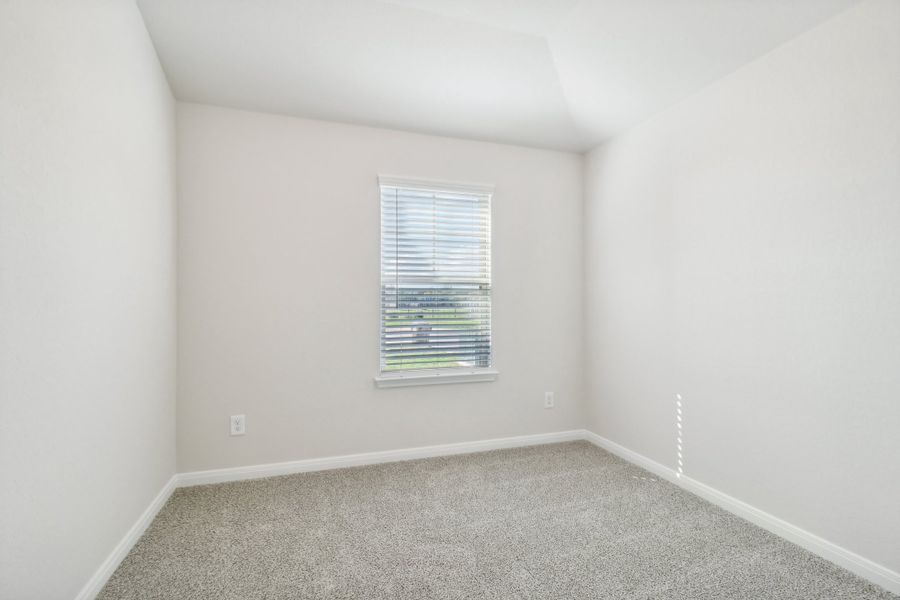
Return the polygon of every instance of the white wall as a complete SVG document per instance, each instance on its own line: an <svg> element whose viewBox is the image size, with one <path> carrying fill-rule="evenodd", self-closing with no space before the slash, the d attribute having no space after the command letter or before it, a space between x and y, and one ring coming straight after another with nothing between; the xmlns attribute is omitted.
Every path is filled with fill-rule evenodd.
<svg viewBox="0 0 900 600"><path fill-rule="evenodd" d="M16 0L0 4L0 369L0 597L45 600L73 598L173 474L175 467L174 412L175 408L174 103L137 9L129 1L85 0L79 2Z"/></svg>
<svg viewBox="0 0 900 600"><path fill-rule="evenodd" d="M306 120L179 103L178 116L179 260L179 363L178 456L180 472L564 430L581 426L581 159L578 155ZM380 209L377 174L496 184L493 208L494 343L499 379L495 382L377 390L372 380L378 371ZM228 436L228 416L245 412L248 432L243 438ZM557 409L543 410L543 391L557 392Z"/></svg>
<svg viewBox="0 0 900 600"><path fill-rule="evenodd" d="M684 394L685 474L895 570L900 570L900 199L900 1L871 0L834 18L590 154L586 163L586 319L588 427L597 433L670 467L676 466L674 394Z"/></svg>

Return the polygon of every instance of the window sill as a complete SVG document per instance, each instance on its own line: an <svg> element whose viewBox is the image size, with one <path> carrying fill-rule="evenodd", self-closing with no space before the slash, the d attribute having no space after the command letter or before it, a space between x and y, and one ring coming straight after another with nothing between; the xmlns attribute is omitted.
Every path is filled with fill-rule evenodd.
<svg viewBox="0 0 900 600"><path fill-rule="evenodd" d="M416 386L442 384L480 382L495 381L500 373L495 369L476 369L472 370L464 369L449 369L447 370L433 370L411 371L384 373L374 378L376 386L382 388Z"/></svg>

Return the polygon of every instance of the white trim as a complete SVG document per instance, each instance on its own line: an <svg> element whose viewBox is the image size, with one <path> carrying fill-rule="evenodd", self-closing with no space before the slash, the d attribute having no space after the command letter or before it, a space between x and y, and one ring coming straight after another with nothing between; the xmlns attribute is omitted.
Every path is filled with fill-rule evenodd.
<svg viewBox="0 0 900 600"><path fill-rule="evenodd" d="M459 370L461 369L441 369L413 371L386 372L374 378L375 383L378 388L385 388L458 383L485 382L497 380L499 373L496 369Z"/></svg>
<svg viewBox="0 0 900 600"><path fill-rule="evenodd" d="M660 477L672 482L690 492L785 539L794 543L825 559L850 571L896 594L900 594L900 574L831 542L703 483L687 476L678 477L676 471L592 432L585 430L585 439L598 446Z"/></svg>
<svg viewBox="0 0 900 600"><path fill-rule="evenodd" d="M590 431L585 430L585 439L593 444L610 452L629 462L638 466L661 478L677 484L679 479L675 470L652 460L629 449Z"/></svg>
<svg viewBox="0 0 900 600"><path fill-rule="evenodd" d="M299 473L434 457L471 453L498 449L529 446L580 440L584 438L584 430L571 430L558 432L420 447L319 458L277 463L183 473L178 476L178 487L184 487L260 478Z"/></svg>
<svg viewBox="0 0 900 600"><path fill-rule="evenodd" d="M492 195L495 188L493 184L458 182L451 182L418 178L405 177L386 175L378 175L379 186L394 187L408 189L414 189L422 191L437 191L467 193L482 195Z"/></svg>
<svg viewBox="0 0 900 600"><path fill-rule="evenodd" d="M76 596L75 600L93 600L100 592L112 574L142 535L175 490L178 484L179 476L173 475L116 546Z"/></svg>

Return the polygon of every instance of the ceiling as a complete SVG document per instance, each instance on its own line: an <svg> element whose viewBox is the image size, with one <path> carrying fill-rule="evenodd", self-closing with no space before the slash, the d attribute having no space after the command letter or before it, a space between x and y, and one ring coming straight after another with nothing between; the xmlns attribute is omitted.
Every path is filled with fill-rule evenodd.
<svg viewBox="0 0 900 600"><path fill-rule="evenodd" d="M731 72L859 1L855 0L137 0L176 97L185 101L436 134L575 151L587 150Z"/></svg>

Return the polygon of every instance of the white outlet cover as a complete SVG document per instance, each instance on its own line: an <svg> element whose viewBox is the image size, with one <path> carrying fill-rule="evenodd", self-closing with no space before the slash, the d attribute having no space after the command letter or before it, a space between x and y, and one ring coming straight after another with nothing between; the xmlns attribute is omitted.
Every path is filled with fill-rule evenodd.
<svg viewBox="0 0 900 600"><path fill-rule="evenodd" d="M245 415L232 415L230 418L230 435L234 436L237 435L244 435L246 431Z"/></svg>
<svg viewBox="0 0 900 600"><path fill-rule="evenodd" d="M544 407L545 409L549 409L554 408L555 404L555 397L554 392L545 392Z"/></svg>

